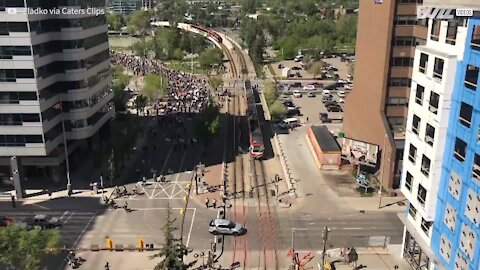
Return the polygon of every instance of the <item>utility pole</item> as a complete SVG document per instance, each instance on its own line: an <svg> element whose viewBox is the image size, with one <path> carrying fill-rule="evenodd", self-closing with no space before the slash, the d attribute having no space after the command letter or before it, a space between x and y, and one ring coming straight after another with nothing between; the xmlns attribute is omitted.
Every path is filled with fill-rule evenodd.
<svg viewBox="0 0 480 270"><path fill-rule="evenodd" d="M323 270L325 265L326 249L327 241L329 237L330 231L331 230L327 227L324 228L323 237L323 244L322 261L322 268Z"/></svg>

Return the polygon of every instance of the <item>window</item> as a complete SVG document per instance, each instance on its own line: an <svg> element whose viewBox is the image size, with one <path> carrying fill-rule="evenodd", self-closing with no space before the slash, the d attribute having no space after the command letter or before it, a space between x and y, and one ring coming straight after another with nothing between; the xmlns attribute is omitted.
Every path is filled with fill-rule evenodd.
<svg viewBox="0 0 480 270"><path fill-rule="evenodd" d="M423 206L425 206L425 203L427 194L427 190L420 184L418 186L417 199L419 203Z"/></svg>
<svg viewBox="0 0 480 270"><path fill-rule="evenodd" d="M414 59L413 58L405 57L393 57L391 60L391 66L413 66Z"/></svg>
<svg viewBox="0 0 480 270"><path fill-rule="evenodd" d="M416 161L416 156L417 148L412 144L410 144L409 153L409 157L408 157L410 161L411 161L414 165Z"/></svg>
<svg viewBox="0 0 480 270"><path fill-rule="evenodd" d="M399 2L397 3L403 4L418 3L423 3L423 0L399 0Z"/></svg>
<svg viewBox="0 0 480 270"><path fill-rule="evenodd" d="M434 70L433 77L441 80L443 75L444 64L444 60L440 58L435 58L434 66Z"/></svg>
<svg viewBox="0 0 480 270"><path fill-rule="evenodd" d="M426 127L425 138L425 142L431 146L433 146L435 133L435 128L429 124L427 123Z"/></svg>
<svg viewBox="0 0 480 270"><path fill-rule="evenodd" d="M426 71L426 70L428 63L428 55L423 53L421 53L420 58L419 70L421 73L425 73Z"/></svg>
<svg viewBox="0 0 480 270"><path fill-rule="evenodd" d="M0 135L0 146L7 147L25 146L26 143L43 143L43 139L42 135Z"/></svg>
<svg viewBox="0 0 480 270"><path fill-rule="evenodd" d="M417 83L416 94L416 98L415 100L417 104L422 105L423 103L424 92L425 88L422 86L418 84Z"/></svg>
<svg viewBox="0 0 480 270"><path fill-rule="evenodd" d="M431 40L438 41L439 39L440 30L441 20L433 19L432 21L432 25L430 33L432 35L430 36Z"/></svg>
<svg viewBox="0 0 480 270"><path fill-rule="evenodd" d="M17 78L18 79L27 78L34 78L34 73L32 69L0 69L0 82L15 82Z"/></svg>
<svg viewBox="0 0 480 270"><path fill-rule="evenodd" d="M480 50L480 25L474 25L473 28L471 42L471 48L475 50Z"/></svg>
<svg viewBox="0 0 480 270"><path fill-rule="evenodd" d="M407 98L395 97L390 97L386 99L386 105L391 106L408 106L408 100Z"/></svg>
<svg viewBox="0 0 480 270"><path fill-rule="evenodd" d="M439 113L438 112L439 99L439 95L436 93L432 91L431 91L429 103L429 111L435 114Z"/></svg>
<svg viewBox="0 0 480 270"><path fill-rule="evenodd" d="M396 87L411 87L411 79L407 78L390 78L388 82L389 86Z"/></svg>
<svg viewBox="0 0 480 270"><path fill-rule="evenodd" d="M431 162L429 158L424 155L422 156L421 171L426 177L429 177L429 174Z"/></svg>
<svg viewBox="0 0 480 270"><path fill-rule="evenodd" d="M429 222L422 218L421 226L422 230L426 233L427 237L429 235L430 229L432 225L432 222Z"/></svg>
<svg viewBox="0 0 480 270"><path fill-rule="evenodd" d="M416 134L418 135L419 133L419 128L421 120L418 116L414 114L413 116L412 125L412 131Z"/></svg>
<svg viewBox="0 0 480 270"><path fill-rule="evenodd" d="M462 22L456 19L453 19L448 21L447 31L446 42L448 44L455 45L456 41L458 27L462 26Z"/></svg>
<svg viewBox="0 0 480 270"><path fill-rule="evenodd" d="M475 178L480 184L480 155L476 154L475 154L473 167L472 172L474 180Z"/></svg>
<svg viewBox="0 0 480 270"><path fill-rule="evenodd" d="M416 218L417 210L411 203L409 206L409 215L415 220Z"/></svg>
<svg viewBox="0 0 480 270"><path fill-rule="evenodd" d="M458 138L457 137L455 141L454 152L454 157L458 160L462 162L465 160L466 154L466 150L467 144L462 140Z"/></svg>
<svg viewBox="0 0 480 270"><path fill-rule="evenodd" d="M40 122L40 114L0 114L0 125L22 125L23 123L32 122Z"/></svg>
<svg viewBox="0 0 480 270"><path fill-rule="evenodd" d="M37 96L36 92L0 92L0 104L18 104L21 102L19 101L28 100L37 100Z"/></svg>
<svg viewBox="0 0 480 270"><path fill-rule="evenodd" d="M460 113L459 118L459 122L463 125L467 127L470 127L471 123L473 108L473 107L468 104L461 102Z"/></svg>
<svg viewBox="0 0 480 270"><path fill-rule="evenodd" d="M465 87L475 91L477 87L477 84L479 72L479 68L475 66L471 65L467 65L466 73L465 78Z"/></svg>
<svg viewBox="0 0 480 270"><path fill-rule="evenodd" d="M405 187L410 191L412 191L413 177L407 170L405 184Z"/></svg>
<svg viewBox="0 0 480 270"><path fill-rule="evenodd" d="M415 25L417 20L416 16L396 16L395 19L394 24L397 25Z"/></svg>

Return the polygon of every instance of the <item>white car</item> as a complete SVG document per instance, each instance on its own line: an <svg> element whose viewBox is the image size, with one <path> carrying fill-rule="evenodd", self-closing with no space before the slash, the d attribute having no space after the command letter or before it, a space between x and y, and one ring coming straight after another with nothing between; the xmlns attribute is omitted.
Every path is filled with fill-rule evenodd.
<svg viewBox="0 0 480 270"><path fill-rule="evenodd" d="M338 91L337 93L338 97L342 98L346 97L346 95L345 91Z"/></svg>
<svg viewBox="0 0 480 270"><path fill-rule="evenodd" d="M224 219L216 219L211 221L209 224L209 232L215 235L221 234L222 235L232 235L237 236L245 234L248 230L245 228L240 224Z"/></svg>
<svg viewBox="0 0 480 270"><path fill-rule="evenodd" d="M349 84L348 84L344 86L345 90L352 90L353 89L353 85Z"/></svg>
<svg viewBox="0 0 480 270"><path fill-rule="evenodd" d="M325 96L329 96L331 94L329 90L322 90L322 95Z"/></svg>
<svg viewBox="0 0 480 270"><path fill-rule="evenodd" d="M301 98L302 97L302 93L300 91L296 90L293 92L293 96L296 98Z"/></svg>
<svg viewBox="0 0 480 270"><path fill-rule="evenodd" d="M314 85L310 84L311 85L307 85L302 88L306 91L312 91L316 89L316 87Z"/></svg>
<svg viewBox="0 0 480 270"><path fill-rule="evenodd" d="M341 104L344 104L345 100L342 98L341 98L337 101Z"/></svg>

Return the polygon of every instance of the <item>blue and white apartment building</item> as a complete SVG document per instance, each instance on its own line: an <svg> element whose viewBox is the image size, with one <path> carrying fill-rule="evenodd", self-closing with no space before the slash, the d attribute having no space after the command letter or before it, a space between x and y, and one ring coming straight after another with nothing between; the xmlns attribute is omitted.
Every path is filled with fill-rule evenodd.
<svg viewBox="0 0 480 270"><path fill-rule="evenodd" d="M480 270L480 90L478 86L480 61L480 0L470 1L471 5L457 6L453 8L468 7L478 11L471 17L458 17L448 20L429 19L428 37L425 45L416 47L413 69L413 81L410 95L401 189L408 202L407 211L399 216L404 224L403 258L409 262L413 269ZM450 8L452 3L470 2L466 0L449 1L445 0L432 0L432 2L445 2Z"/></svg>

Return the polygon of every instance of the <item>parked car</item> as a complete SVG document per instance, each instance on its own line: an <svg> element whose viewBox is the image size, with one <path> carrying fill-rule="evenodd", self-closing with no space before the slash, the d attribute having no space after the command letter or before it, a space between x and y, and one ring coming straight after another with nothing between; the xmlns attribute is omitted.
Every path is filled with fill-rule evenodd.
<svg viewBox="0 0 480 270"><path fill-rule="evenodd" d="M328 106L327 109L328 112L341 112L343 111L341 107L338 105L330 105L332 106Z"/></svg>
<svg viewBox="0 0 480 270"><path fill-rule="evenodd" d="M323 83L315 82L311 84L315 86L315 88L323 88L324 86L324 84Z"/></svg>
<svg viewBox="0 0 480 270"><path fill-rule="evenodd" d="M290 100L285 100L287 101L283 101L284 106L289 107L295 107L294 103Z"/></svg>
<svg viewBox="0 0 480 270"><path fill-rule="evenodd" d="M329 90L336 90L337 88L337 83L331 83L333 84L326 85L324 88L324 89Z"/></svg>
<svg viewBox="0 0 480 270"><path fill-rule="evenodd" d="M296 118L288 118L283 120L282 120L279 125L280 128L282 129L286 129L293 128L299 126L300 126L300 121Z"/></svg>
<svg viewBox="0 0 480 270"><path fill-rule="evenodd" d="M333 101L333 96L331 95L324 95L322 98L322 102L325 103L329 101Z"/></svg>
<svg viewBox="0 0 480 270"><path fill-rule="evenodd" d="M344 104L345 100L342 98L341 98L337 101L341 104Z"/></svg>
<svg viewBox="0 0 480 270"><path fill-rule="evenodd" d="M298 90L296 90L293 92L293 96L296 98L301 98L302 97L302 93Z"/></svg>
<svg viewBox="0 0 480 270"><path fill-rule="evenodd" d="M345 90L352 90L353 89L353 85L349 84L346 84L344 87Z"/></svg>
<svg viewBox="0 0 480 270"><path fill-rule="evenodd" d="M331 100L331 101L324 102L324 106L327 108L330 106L338 106L338 104L335 100Z"/></svg>
<svg viewBox="0 0 480 270"><path fill-rule="evenodd" d="M316 97L316 94L313 92L308 92L307 97Z"/></svg>
<svg viewBox="0 0 480 270"><path fill-rule="evenodd" d="M293 116L300 116L301 114L300 110L298 108L294 107L287 107L287 113L286 115L290 117Z"/></svg>
<svg viewBox="0 0 480 270"><path fill-rule="evenodd" d="M297 55L294 59L295 62L301 62L304 58L304 56L302 55Z"/></svg>
<svg viewBox="0 0 480 270"><path fill-rule="evenodd" d="M337 94L340 98L344 98L346 95L345 91L341 90L343 91L338 91Z"/></svg>
<svg viewBox="0 0 480 270"><path fill-rule="evenodd" d="M326 90L322 90L322 94L323 96L327 96L331 95L330 91L325 89Z"/></svg>
<svg viewBox="0 0 480 270"><path fill-rule="evenodd" d="M309 91L312 91L316 89L316 87L312 84L310 84L305 86L304 85L303 90Z"/></svg>
<svg viewBox="0 0 480 270"><path fill-rule="evenodd" d="M299 88L303 86L301 82L295 82L291 84L290 87L291 88Z"/></svg>
<svg viewBox="0 0 480 270"><path fill-rule="evenodd" d="M299 73L301 72L296 72L296 76L300 78L303 76Z"/></svg>
<svg viewBox="0 0 480 270"><path fill-rule="evenodd" d="M248 230L242 226L242 225L226 219L213 219L209 224L209 232L215 235L221 234L222 235L232 235L237 236L245 234Z"/></svg>
<svg viewBox="0 0 480 270"><path fill-rule="evenodd" d="M295 66L290 69L292 70L302 70L300 67L296 66Z"/></svg>
<svg viewBox="0 0 480 270"><path fill-rule="evenodd" d="M282 64L278 64L277 68L278 66L278 69L283 69L284 67L284 65Z"/></svg>

